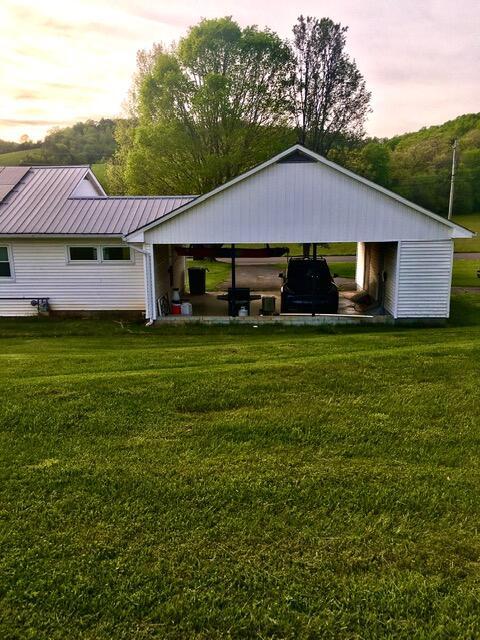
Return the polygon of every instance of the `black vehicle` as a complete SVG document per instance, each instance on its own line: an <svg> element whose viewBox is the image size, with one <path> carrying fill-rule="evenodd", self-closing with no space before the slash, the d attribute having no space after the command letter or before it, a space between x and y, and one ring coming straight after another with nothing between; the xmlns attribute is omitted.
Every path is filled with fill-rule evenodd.
<svg viewBox="0 0 480 640"><path fill-rule="evenodd" d="M314 258L292 257L288 262L286 276L281 272L280 276L284 282L281 288L281 313L337 313L339 298L338 289L334 281L325 258Z"/></svg>

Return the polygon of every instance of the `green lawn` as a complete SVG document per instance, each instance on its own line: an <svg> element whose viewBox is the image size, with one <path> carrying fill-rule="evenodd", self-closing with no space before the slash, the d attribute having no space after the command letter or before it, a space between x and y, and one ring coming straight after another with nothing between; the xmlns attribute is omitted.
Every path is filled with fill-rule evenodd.
<svg viewBox="0 0 480 640"><path fill-rule="evenodd" d="M40 159L41 153L41 148L34 148L36 149L14 151L2 154L0 154L0 166L16 166L23 163L27 157L35 159Z"/></svg>
<svg viewBox="0 0 480 640"><path fill-rule="evenodd" d="M206 286L208 291L214 291L223 281L229 281L231 277L231 263L188 260L187 267L200 267L208 269L206 276ZM341 262L330 263L330 268L331 272L336 274L341 277L354 278L355 274L355 263ZM275 265L279 272L286 270L286 260ZM279 279L278 287L281 284Z"/></svg>
<svg viewBox="0 0 480 640"><path fill-rule="evenodd" d="M114 321L0 321L1 471L0 637L7 639L74 640L269 638L394 639L479 638L480 454L479 444L480 296L455 297L454 320L448 328L350 330L323 332L314 329L171 327L153 330Z"/></svg>
<svg viewBox="0 0 480 640"><path fill-rule="evenodd" d="M198 267L207 269L206 278L206 287L208 291L215 290L219 284L226 280L229 280L231 276L231 268L230 263L216 262L205 260L193 260L189 259L187 262L187 269L190 267ZM188 276L187 278L187 289L188 287Z"/></svg>
<svg viewBox="0 0 480 640"><path fill-rule="evenodd" d="M356 255L356 243L342 242L344 243L335 243L325 246L318 246L318 255ZM295 256L303 254L303 245L294 243L271 243L271 247L279 247L277 246L288 247L290 250L290 255ZM266 246L261 244L239 244L238 247L259 247Z"/></svg>
<svg viewBox="0 0 480 640"><path fill-rule="evenodd" d="M453 217L453 221L474 231L477 233L477 237L470 239L459 239L455 240L455 250L458 252L480 252L480 213L472 214L457 216Z"/></svg>
<svg viewBox="0 0 480 640"><path fill-rule="evenodd" d="M477 272L480 268L480 260L462 260L456 259L454 262L453 267L452 286L467 286L480 287L480 280L477 276Z"/></svg>

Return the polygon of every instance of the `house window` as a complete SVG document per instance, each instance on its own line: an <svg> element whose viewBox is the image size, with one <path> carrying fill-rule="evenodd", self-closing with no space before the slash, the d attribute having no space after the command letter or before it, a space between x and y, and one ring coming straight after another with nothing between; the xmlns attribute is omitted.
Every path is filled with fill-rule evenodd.
<svg viewBox="0 0 480 640"><path fill-rule="evenodd" d="M78 261L98 261L98 254L97 247L91 246L70 246L68 249L69 260L73 262Z"/></svg>
<svg viewBox="0 0 480 640"><path fill-rule="evenodd" d="M10 254L8 246L0 246L0 278L12 278L12 270Z"/></svg>
<svg viewBox="0 0 480 640"><path fill-rule="evenodd" d="M103 261L130 261L131 259L130 247L124 246L104 246L102 249L102 257Z"/></svg>

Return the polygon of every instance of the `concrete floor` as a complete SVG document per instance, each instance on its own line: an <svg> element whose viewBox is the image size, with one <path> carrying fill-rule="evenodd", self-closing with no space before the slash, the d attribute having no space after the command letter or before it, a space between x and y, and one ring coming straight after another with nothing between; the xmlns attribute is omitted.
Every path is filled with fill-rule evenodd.
<svg viewBox="0 0 480 640"><path fill-rule="evenodd" d="M254 262L247 263L239 260L236 269L236 283L238 287L249 287L252 293L263 296L272 296L276 298L276 313L280 313L280 288L283 281L279 277L279 269L277 265ZM186 294L184 298L191 302L194 316L227 316L228 305L227 301L217 300L217 295L225 293L232 284L229 278L217 286L215 291L210 291L203 295L197 296ZM362 314L363 310L355 306L351 298L356 291L356 286L353 280L345 278L336 278L335 281L340 290L339 314L354 315ZM261 300L251 301L250 316L260 316ZM298 316L307 314L294 314Z"/></svg>
<svg viewBox="0 0 480 640"><path fill-rule="evenodd" d="M206 294L197 296L187 295L185 298L191 302L194 316L227 316L228 302L216 299L218 294L223 292L214 291L216 292L207 292ZM355 306L351 298L355 293L351 291L349 292L345 291L340 293L339 306L338 314L355 315L360 315L364 312ZM274 296L276 299L276 311L279 315L280 309L280 293L278 289L274 290L263 290L255 289L255 294L266 296ZM261 300L256 300L251 302L250 313L251 316L260 316Z"/></svg>
<svg viewBox="0 0 480 640"><path fill-rule="evenodd" d="M280 315L280 288L283 280L279 276L278 257L275 264L265 263L265 259L261 262L249 259L237 260L236 277L237 287L249 287L252 293L262 296L274 296L276 302L275 306L276 314ZM231 280L229 276L225 281L220 283L214 291L208 291L204 295L196 296L185 294L184 299L192 303L193 311L193 316L212 317L226 317L228 312L228 303L224 300L217 300L217 296L226 292L231 285ZM365 314L365 310L354 303L351 298L357 291L355 283L351 278L335 278L335 282L340 290L340 296L338 313L350 316ZM260 311L262 304L262 300L253 300L250 304L250 316L260 316ZM311 314L287 314L305 316Z"/></svg>

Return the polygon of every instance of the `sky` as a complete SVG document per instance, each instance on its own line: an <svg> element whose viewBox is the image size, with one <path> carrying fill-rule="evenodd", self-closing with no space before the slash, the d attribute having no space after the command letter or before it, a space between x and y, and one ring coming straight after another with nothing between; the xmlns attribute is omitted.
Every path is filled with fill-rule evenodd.
<svg viewBox="0 0 480 640"><path fill-rule="evenodd" d="M432 124L439 124L460 114L480 111L480 2L475 0L288 0L90 0L0 0L0 139L18 140L25 133L35 140L42 138L52 126L66 126L80 120L120 115L135 66L136 50L150 47L154 42L173 43L203 17L231 16L242 25L268 26L286 39L298 15L327 16L348 26L347 49L358 65L372 93L372 110L367 123L367 134L383 137L414 130Z"/></svg>

